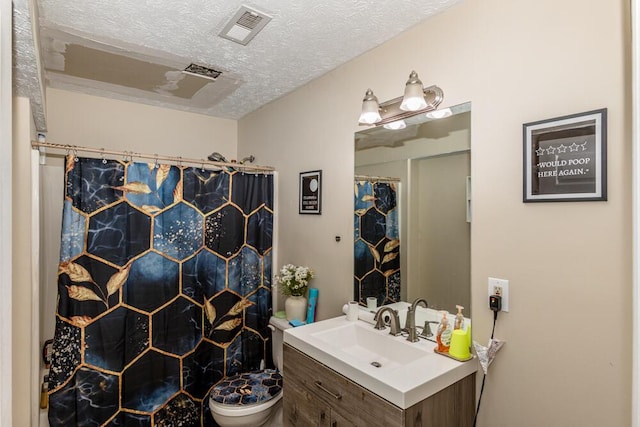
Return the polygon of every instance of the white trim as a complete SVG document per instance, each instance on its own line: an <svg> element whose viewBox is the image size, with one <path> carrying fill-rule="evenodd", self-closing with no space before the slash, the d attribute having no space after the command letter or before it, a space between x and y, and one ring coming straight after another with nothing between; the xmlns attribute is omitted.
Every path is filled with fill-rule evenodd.
<svg viewBox="0 0 640 427"><path fill-rule="evenodd" d="M640 255L640 120L638 116L640 112L640 12L640 0L631 0L632 50L632 115L633 178L632 189L633 195L632 199L633 213L632 227L633 243L633 288L632 369L632 427L640 427L640 290L640 275L638 259Z"/></svg>
<svg viewBox="0 0 640 427"><path fill-rule="evenodd" d="M41 383L42 379L40 366L41 344L41 338L42 330L40 320L40 168L39 164L40 158L40 154L38 150L31 150L31 283L32 287L31 306L31 319L32 325L31 346L32 350L31 379L31 426L39 426L40 412L39 407L40 399Z"/></svg>
<svg viewBox="0 0 640 427"><path fill-rule="evenodd" d="M12 217L12 156L12 131L13 127L12 104L12 1L2 0L0 4L0 149L3 153L0 157L0 200L4 201L0 207L0 340L3 344L0 348L0 427L12 427L12 316Z"/></svg>
<svg viewBox="0 0 640 427"><path fill-rule="evenodd" d="M272 221L272 269L271 281L272 301L272 310L273 316L280 309L279 288L275 284L275 277L277 273L279 260L278 217L277 212L279 212L279 194L278 187L279 175L277 171L273 171L273 209L274 211Z"/></svg>

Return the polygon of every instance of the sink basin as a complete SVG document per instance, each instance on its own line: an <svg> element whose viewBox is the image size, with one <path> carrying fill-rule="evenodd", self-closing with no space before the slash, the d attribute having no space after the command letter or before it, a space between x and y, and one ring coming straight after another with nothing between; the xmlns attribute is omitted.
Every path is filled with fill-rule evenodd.
<svg viewBox="0 0 640 427"><path fill-rule="evenodd" d="M349 379L402 409L406 409L458 381L475 372L478 366L476 361L460 362L434 353L435 344L429 341L421 340L416 343L411 343L402 336L394 337L389 334L389 329L377 330L370 324L363 321L347 321L344 315L311 324L285 330L284 335L284 342L301 351Z"/></svg>
<svg viewBox="0 0 640 427"><path fill-rule="evenodd" d="M406 340L401 341L397 340L381 339L380 333L371 327L367 328L362 326L360 322L350 322L345 325L311 334L317 339L324 342L327 346L350 356L355 360L383 369L396 369L426 357L432 357L433 355L410 345ZM384 333L389 334L387 329Z"/></svg>

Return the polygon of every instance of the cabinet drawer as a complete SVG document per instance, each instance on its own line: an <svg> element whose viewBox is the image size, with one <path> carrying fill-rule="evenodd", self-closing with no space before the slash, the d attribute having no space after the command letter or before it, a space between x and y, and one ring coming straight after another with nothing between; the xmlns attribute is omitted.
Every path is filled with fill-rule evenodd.
<svg viewBox="0 0 640 427"><path fill-rule="evenodd" d="M376 425L384 426L388 425L392 426L403 425L403 411L397 407L366 389L354 383L341 375L290 346L285 343L284 348L284 379L285 389L283 397L287 406L287 398L298 399L300 390L289 395L287 385L291 381L293 387L299 387L311 396L316 396L319 400L315 402L316 406L327 406L340 417L352 425L362 427ZM314 423L310 425L323 425Z"/></svg>

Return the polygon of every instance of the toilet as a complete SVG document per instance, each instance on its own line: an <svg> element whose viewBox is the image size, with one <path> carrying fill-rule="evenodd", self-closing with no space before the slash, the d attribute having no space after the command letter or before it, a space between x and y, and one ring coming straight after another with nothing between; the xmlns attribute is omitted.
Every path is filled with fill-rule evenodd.
<svg viewBox="0 0 640 427"><path fill-rule="evenodd" d="M274 364L278 369L266 369L261 371L239 374L226 378L214 387L209 398L209 408L214 419L220 427L252 427L281 425L282 392L283 330L292 327L285 319L270 317L269 327L272 331L272 353Z"/></svg>

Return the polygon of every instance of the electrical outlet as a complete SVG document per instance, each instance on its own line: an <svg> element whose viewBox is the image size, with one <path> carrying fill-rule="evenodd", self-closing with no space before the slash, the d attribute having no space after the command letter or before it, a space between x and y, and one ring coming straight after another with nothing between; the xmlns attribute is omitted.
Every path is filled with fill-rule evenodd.
<svg viewBox="0 0 640 427"><path fill-rule="evenodd" d="M502 306L501 311L508 312L509 310L509 280L489 277L488 280L488 296L497 295L501 296L501 302Z"/></svg>

